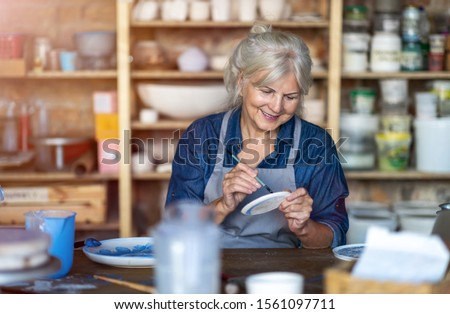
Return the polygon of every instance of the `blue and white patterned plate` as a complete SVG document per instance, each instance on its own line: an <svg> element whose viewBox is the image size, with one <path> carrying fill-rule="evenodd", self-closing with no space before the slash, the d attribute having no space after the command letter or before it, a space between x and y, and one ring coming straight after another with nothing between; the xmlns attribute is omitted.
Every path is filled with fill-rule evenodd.
<svg viewBox="0 0 450 314"><path fill-rule="evenodd" d="M278 208L281 203L290 193L283 191L284 192L279 192L267 194L254 200L245 206L241 211L245 215L256 215L265 213Z"/></svg>
<svg viewBox="0 0 450 314"><path fill-rule="evenodd" d="M333 254L338 258L342 260L349 261L356 261L361 255L362 254L365 247L365 244L348 244L350 245L345 245L337 247L333 249Z"/></svg>
<svg viewBox="0 0 450 314"><path fill-rule="evenodd" d="M149 268L155 266L155 260L153 252L153 238L149 237L132 237L130 238L119 238L100 241L102 245L95 247L83 247L83 251L89 259L96 262L112 266L128 268Z"/></svg>

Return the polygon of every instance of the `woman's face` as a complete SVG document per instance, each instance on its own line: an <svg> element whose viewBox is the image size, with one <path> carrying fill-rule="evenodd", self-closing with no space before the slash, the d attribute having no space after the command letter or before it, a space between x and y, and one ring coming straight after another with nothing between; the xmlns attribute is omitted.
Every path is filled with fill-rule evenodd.
<svg viewBox="0 0 450 314"><path fill-rule="evenodd" d="M289 72L278 80L268 85L260 86L256 86L256 82L266 73L261 73L256 75L245 83L242 91L243 103L242 113L243 123L246 127L250 127L252 134L256 134L263 133L267 131L276 131L280 126L286 122L295 114L300 98L300 90L293 72Z"/></svg>

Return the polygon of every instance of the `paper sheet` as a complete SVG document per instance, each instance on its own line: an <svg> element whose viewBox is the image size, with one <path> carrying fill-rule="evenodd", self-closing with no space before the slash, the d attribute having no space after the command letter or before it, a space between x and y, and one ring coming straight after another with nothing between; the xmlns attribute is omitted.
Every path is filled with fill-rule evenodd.
<svg viewBox="0 0 450 314"><path fill-rule="evenodd" d="M441 239L435 235L424 235L405 231L397 232L390 232L386 229L378 227L371 227L367 234L365 250L353 268L352 274L356 277L381 281L391 281L409 283L435 283L441 281L444 277L449 264L450 254L448 249Z"/></svg>

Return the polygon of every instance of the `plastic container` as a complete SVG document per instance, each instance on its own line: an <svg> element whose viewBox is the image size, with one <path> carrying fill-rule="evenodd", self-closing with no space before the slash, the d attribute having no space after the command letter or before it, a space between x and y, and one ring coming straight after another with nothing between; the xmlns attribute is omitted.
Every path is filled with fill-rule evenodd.
<svg viewBox="0 0 450 314"><path fill-rule="evenodd" d="M410 133L404 132L380 132L382 133L377 133L375 139L376 139L378 154L378 164L379 170L384 171L402 171L407 169L409 164L410 154L410 147L412 139Z"/></svg>
<svg viewBox="0 0 450 314"><path fill-rule="evenodd" d="M423 53L421 44L418 42L408 42L403 44L401 55L401 71L419 71L423 69Z"/></svg>
<svg viewBox="0 0 450 314"><path fill-rule="evenodd" d="M438 99L436 94L429 92L416 92L415 95L415 99L416 119L432 119L437 117L437 105Z"/></svg>
<svg viewBox="0 0 450 314"><path fill-rule="evenodd" d="M374 20L373 31L376 32L389 32L397 34L401 33L400 32L401 19L400 14L394 13L375 13L374 16Z"/></svg>
<svg viewBox="0 0 450 314"><path fill-rule="evenodd" d="M450 117L445 118L427 119L418 119L414 120L416 148L416 166L418 171L431 172L450 172Z"/></svg>
<svg viewBox="0 0 450 314"><path fill-rule="evenodd" d="M343 33L343 72L362 72L367 71L368 65L368 54L370 38L372 37L367 33L352 33Z"/></svg>
<svg viewBox="0 0 450 314"><path fill-rule="evenodd" d="M421 14L419 8L413 5L406 5L402 12L402 39L407 42L418 42L421 36L420 27Z"/></svg>
<svg viewBox="0 0 450 314"><path fill-rule="evenodd" d="M403 0L379 0L375 1L374 6L375 12L393 13L397 13L400 12L403 4Z"/></svg>
<svg viewBox="0 0 450 314"><path fill-rule="evenodd" d="M350 113L342 113L340 122L342 138L349 138L340 148L342 158L341 163L344 168L349 169L371 169L375 167L376 155L376 148L374 140L374 135L378 130L379 118L375 115Z"/></svg>
<svg viewBox="0 0 450 314"><path fill-rule="evenodd" d="M401 63L400 64L401 50L401 42L400 37L396 34L385 32L376 32L372 39L370 58L370 67L371 71L376 72L396 72L400 71Z"/></svg>
<svg viewBox="0 0 450 314"><path fill-rule="evenodd" d="M437 80L432 82L432 88L431 92L435 93L438 97L438 108L439 116L443 117L450 116L450 80Z"/></svg>
<svg viewBox="0 0 450 314"><path fill-rule="evenodd" d="M376 94L374 89L368 88L357 88L350 91L350 99L353 112L358 113L371 114L374 110L375 100Z"/></svg>
<svg viewBox="0 0 450 314"><path fill-rule="evenodd" d="M218 227L213 221L213 213L211 208L194 201L173 202L165 211L162 222L157 227L154 234L154 246L156 261L156 287L158 292L164 294L172 293L179 294L198 294L202 293L213 294L219 293L220 285L220 248L219 239L220 233Z"/></svg>
<svg viewBox="0 0 450 314"><path fill-rule="evenodd" d="M408 81L405 79L384 79L380 80L379 79L381 92L382 101L390 103L396 103L405 102L408 98Z"/></svg>
<svg viewBox="0 0 450 314"><path fill-rule="evenodd" d="M410 115L382 115L380 119L380 131L383 132L405 132L409 133L411 130L411 120L412 120Z"/></svg>
<svg viewBox="0 0 450 314"><path fill-rule="evenodd" d="M344 19L349 20L367 20L368 18L368 10L367 6L361 5L347 5L345 6L344 7Z"/></svg>

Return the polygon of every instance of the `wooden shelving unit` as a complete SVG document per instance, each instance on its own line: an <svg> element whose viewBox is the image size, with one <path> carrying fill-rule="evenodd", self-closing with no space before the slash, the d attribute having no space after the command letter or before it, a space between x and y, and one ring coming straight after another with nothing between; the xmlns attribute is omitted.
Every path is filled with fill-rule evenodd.
<svg viewBox="0 0 450 314"><path fill-rule="evenodd" d="M227 22L216 22L212 21L196 22L191 21L177 22L157 20L146 22L138 22L130 20L133 2L117 1L118 41L118 70L119 102L120 128L146 132L160 131L185 130L192 121L162 120L152 124L144 124L130 119L129 100L134 81L154 80L223 80L223 71L183 72L172 70L132 70L128 62L132 36L135 31L149 30L149 35L158 30L170 31L172 29L217 29L225 31L232 29L249 29L254 23L233 21ZM342 13L342 0L321 0L313 4L323 18L318 20L308 21L277 21L269 22L274 27L294 30L299 29L315 32L324 32L328 38L329 56L331 60L339 59L340 44L341 13L332 11L338 8ZM119 176L120 212L120 233L123 237L132 235L131 214L133 203L133 195L130 188L134 182L151 181L156 182L160 181L167 182L170 178L170 173L146 173L132 174L129 165L121 164L121 171ZM338 131L339 114L340 110L338 101L340 85L340 61L326 70L313 72L313 79L325 80L326 91L328 106L328 120L323 126L331 127ZM121 141L126 139L121 137Z"/></svg>

